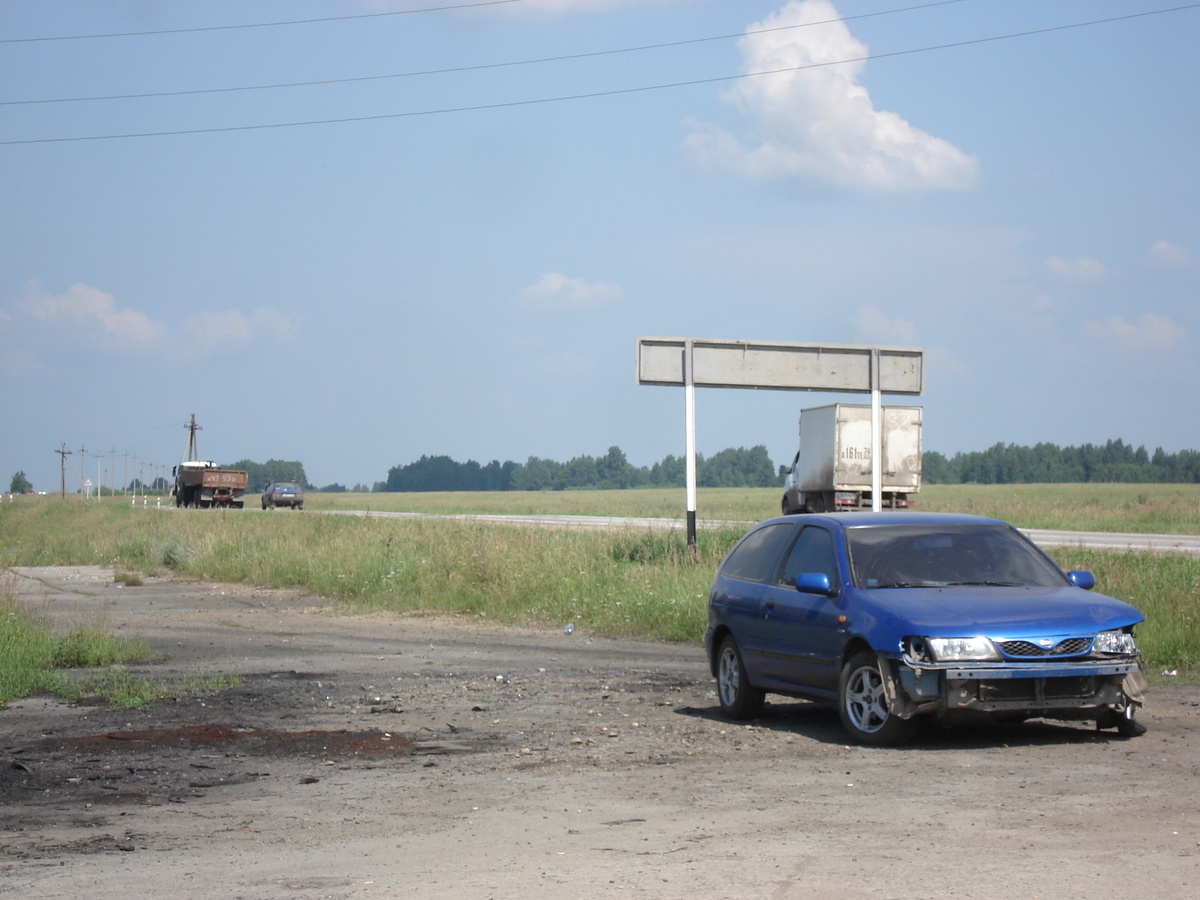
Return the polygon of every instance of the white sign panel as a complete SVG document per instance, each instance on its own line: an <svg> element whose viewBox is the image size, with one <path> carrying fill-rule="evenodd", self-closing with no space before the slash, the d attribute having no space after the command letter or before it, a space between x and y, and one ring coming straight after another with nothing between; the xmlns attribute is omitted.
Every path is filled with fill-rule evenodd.
<svg viewBox="0 0 1200 900"><path fill-rule="evenodd" d="M923 393L923 350L919 348L734 341L697 339L693 341L694 386L840 392L869 392L876 388L884 393L918 395ZM685 338L638 337L636 381L640 384L681 386L685 384ZM879 352L879 386L871 384L871 356L873 349Z"/></svg>

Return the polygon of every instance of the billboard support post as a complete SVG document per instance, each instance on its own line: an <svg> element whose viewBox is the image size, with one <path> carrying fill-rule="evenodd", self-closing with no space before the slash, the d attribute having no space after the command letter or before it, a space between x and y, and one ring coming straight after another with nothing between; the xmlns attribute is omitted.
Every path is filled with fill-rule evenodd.
<svg viewBox="0 0 1200 900"><path fill-rule="evenodd" d="M639 384L683 386L685 390L686 497L689 550L694 551L696 543L695 387L712 387L862 393L871 393L871 425L872 509L878 511L882 502L882 392L920 396L924 385L924 352L922 348L849 345L828 345L648 337L637 338L636 379Z"/></svg>
<svg viewBox="0 0 1200 900"><path fill-rule="evenodd" d="M696 471L695 388L694 365L694 341L687 340L684 347L685 429L685 449L687 542L690 554L694 557L696 549Z"/></svg>
<svg viewBox="0 0 1200 900"><path fill-rule="evenodd" d="M879 348L873 348L871 352L871 459L872 511L879 512L882 508L881 498L882 492L882 467L881 392L879 378Z"/></svg>

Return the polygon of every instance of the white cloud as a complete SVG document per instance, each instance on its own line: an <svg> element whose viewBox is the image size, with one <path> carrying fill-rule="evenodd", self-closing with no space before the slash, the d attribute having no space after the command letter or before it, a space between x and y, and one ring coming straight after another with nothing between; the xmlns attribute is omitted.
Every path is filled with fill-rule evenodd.
<svg viewBox="0 0 1200 900"><path fill-rule="evenodd" d="M854 315L851 320L856 329L859 341L888 345L914 346L919 344L917 328L913 323L898 319L889 319L876 305L863 305Z"/></svg>
<svg viewBox="0 0 1200 900"><path fill-rule="evenodd" d="M977 158L913 126L895 113L875 109L866 88L858 83L869 49L853 37L829 0L790 0L780 11L749 27L748 31L814 23L827 23L745 36L739 41L744 73L776 72L742 79L722 97L739 109L754 130L757 146L745 146L741 140L712 124L688 121L693 128L684 145L699 165L757 178L806 178L837 185L879 190L964 189L975 185L980 170ZM858 61L830 66L841 59Z"/></svg>
<svg viewBox="0 0 1200 900"><path fill-rule="evenodd" d="M1127 323L1120 317L1113 317L1102 323L1091 322L1086 325L1089 334L1097 339L1110 340L1139 347L1156 348L1165 348L1180 342L1186 335L1185 329L1175 323L1168 317L1147 312L1138 318L1136 324Z"/></svg>
<svg viewBox="0 0 1200 900"><path fill-rule="evenodd" d="M1148 249L1142 261L1149 265L1171 268L1185 268L1195 263L1195 254L1189 249L1173 245L1164 240L1156 240Z"/></svg>
<svg viewBox="0 0 1200 900"><path fill-rule="evenodd" d="M230 310L218 312L204 311L189 317L185 322L198 350L212 352L235 345L243 346L256 339L281 339L290 337L295 332L295 324L285 315L270 307L259 307L249 316L237 310Z"/></svg>
<svg viewBox="0 0 1200 900"><path fill-rule="evenodd" d="M128 307L118 309L112 294L78 283L73 285L63 294L54 295L45 292L33 284L29 292L29 312L36 317L45 320L63 318L99 324L106 333L120 340L138 344L148 344L164 338L169 334L166 326L153 320L145 314Z"/></svg>
<svg viewBox="0 0 1200 900"><path fill-rule="evenodd" d="M1107 269L1103 264L1094 259L1081 257L1068 259L1052 257L1046 260L1046 266L1056 279L1069 282L1094 282L1102 280L1107 274Z"/></svg>
<svg viewBox="0 0 1200 900"><path fill-rule="evenodd" d="M27 284L20 310L34 318L49 322L76 322L108 339L110 344L138 347L175 356L204 356L243 346L260 337L287 338L294 334L296 326L290 318L269 306L259 307L248 315L237 310L197 312L186 319L182 331L190 340L181 340L177 330L135 309L118 306L112 294L83 284L75 284L61 294L49 293L36 278ZM17 321L10 313L0 311L0 321Z"/></svg>
<svg viewBox="0 0 1200 900"><path fill-rule="evenodd" d="M518 305L527 309L550 310L579 310L595 308L622 296L622 289L613 282L587 282L579 278L571 278L556 272L544 274L536 283L524 288L519 292Z"/></svg>

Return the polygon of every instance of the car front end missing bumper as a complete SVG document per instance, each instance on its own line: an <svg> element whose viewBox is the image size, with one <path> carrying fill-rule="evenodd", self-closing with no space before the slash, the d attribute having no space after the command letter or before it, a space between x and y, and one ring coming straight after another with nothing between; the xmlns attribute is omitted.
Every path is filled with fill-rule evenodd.
<svg viewBox="0 0 1200 900"><path fill-rule="evenodd" d="M1017 714L1032 717L1103 720L1111 713L1120 713L1143 704L1147 684L1136 657L1035 664L1012 663L934 664L915 666L879 653L880 670L887 673L883 683L890 711L904 719L926 712L944 716L980 714Z"/></svg>

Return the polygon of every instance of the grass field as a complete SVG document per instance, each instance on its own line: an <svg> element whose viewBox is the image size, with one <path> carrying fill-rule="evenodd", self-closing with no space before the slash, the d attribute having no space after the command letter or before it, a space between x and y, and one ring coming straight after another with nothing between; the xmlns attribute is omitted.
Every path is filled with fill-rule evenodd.
<svg viewBox="0 0 1200 900"><path fill-rule="evenodd" d="M558 628L570 621L593 633L698 642L704 630L707 591L716 565L742 528L701 530L696 563L689 562L682 533L550 529L435 519L372 519L279 511L271 514L217 510L171 511L44 500L0 505L0 565L100 564L128 572L173 571L211 579L304 589L338 600L349 610L432 611ZM1065 568L1087 568L1097 575L1097 590L1134 603L1148 616L1137 635L1151 673L1174 668L1187 677L1200 673L1200 558L1063 549L1051 553ZM631 506L616 507L618 498L592 492L579 493L613 503L607 511L632 514ZM730 491L729 511L746 501Z"/></svg>
<svg viewBox="0 0 1200 900"><path fill-rule="evenodd" d="M1048 485L927 485L918 496L920 510L970 513L998 517L1024 528L1146 533L1200 534L1200 485L1056 484ZM561 514L683 518L685 498L681 489L640 489L623 491L378 493L308 494L305 506L311 509L359 509L435 513ZM697 519L752 522L779 514L781 490L773 488L703 488L698 490Z"/></svg>

